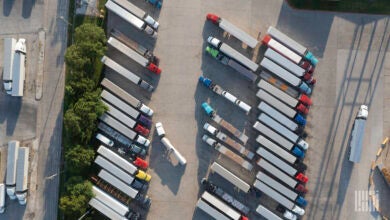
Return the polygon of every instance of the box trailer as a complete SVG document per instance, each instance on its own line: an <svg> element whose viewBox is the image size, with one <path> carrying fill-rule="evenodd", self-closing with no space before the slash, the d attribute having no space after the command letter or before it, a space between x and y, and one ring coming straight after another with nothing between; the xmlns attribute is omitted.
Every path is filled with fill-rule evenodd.
<svg viewBox="0 0 390 220"><path fill-rule="evenodd" d="M124 101L142 112L148 116L152 116L154 112L151 108L147 106L139 100L118 86L106 78L104 78L101 83L101 85L111 92Z"/></svg>
<svg viewBox="0 0 390 220"><path fill-rule="evenodd" d="M225 179L231 183L235 186L240 189L246 193L249 191L250 187L250 185L245 182L225 168L219 164L215 162L210 167L212 171L218 174Z"/></svg>
<svg viewBox="0 0 390 220"><path fill-rule="evenodd" d="M19 141L13 141L15 140L8 142L7 166L6 177L6 188L7 194L11 200L17 199L16 198L15 191L16 181L17 161L19 150Z"/></svg>
<svg viewBox="0 0 390 220"><path fill-rule="evenodd" d="M207 40L210 45L216 48L226 55L242 64L243 65L254 72L259 68L259 65L254 62L240 53L239 52L228 45L224 43L215 37L209 36Z"/></svg>
<svg viewBox="0 0 390 220"><path fill-rule="evenodd" d="M259 121L276 131L280 134L285 137L289 140L301 147L302 149L306 150L309 148L309 144L301 138L296 134L284 126L267 115L263 113L261 113L259 117Z"/></svg>
<svg viewBox="0 0 390 220"><path fill-rule="evenodd" d="M198 203L197 201L196 207L200 209L209 215L214 219L223 220L230 220L230 218L229 218L223 214L215 208L210 205L201 198L199 198Z"/></svg>
<svg viewBox="0 0 390 220"><path fill-rule="evenodd" d="M105 56L102 56L104 57L100 61L110 68L129 80L133 83L150 92L154 91L154 87L152 85L147 82L143 80L138 76L122 66L117 63L111 59Z"/></svg>
<svg viewBox="0 0 390 220"><path fill-rule="evenodd" d="M110 204L108 205L106 205L100 201L94 198L92 198L89 202L88 204L96 210L98 211L105 216L112 220L127 220L127 218L119 214L112 209Z"/></svg>
<svg viewBox="0 0 390 220"><path fill-rule="evenodd" d="M298 98L301 93L292 86L288 84L283 80L277 77L274 77L273 74L263 70L260 74L260 78L264 80L278 88L293 97Z"/></svg>
<svg viewBox="0 0 390 220"><path fill-rule="evenodd" d="M271 117L279 122L284 124L286 127L295 132L297 132L300 130L300 126L295 122L290 119L271 106L264 102L260 102L258 109L265 113Z"/></svg>
<svg viewBox="0 0 390 220"><path fill-rule="evenodd" d="M311 94L311 88L301 79L284 69L276 63L265 57L264 57L260 64L264 69L266 69L293 86L297 87L298 88L303 92L307 94Z"/></svg>
<svg viewBox="0 0 390 220"><path fill-rule="evenodd" d="M15 96L19 97L23 96L24 92L25 72L25 66L26 60L25 62L26 46L26 39L20 38L17 42L15 46L15 51L13 59L12 74L12 81L11 96Z"/></svg>
<svg viewBox="0 0 390 220"><path fill-rule="evenodd" d="M358 113L355 119L352 132L351 135L351 139L349 143L349 150L348 155L349 153L349 161L356 163L360 162L362 149L363 145L363 141L365 128L365 124L367 119L368 113L368 107L365 105L361 105Z"/></svg>
<svg viewBox="0 0 390 220"><path fill-rule="evenodd" d="M201 198L208 203L211 204L211 205L222 213L229 217L229 219L236 220L240 220L241 218L241 217L240 213L239 213L223 202L211 194L206 191L202 194Z"/></svg>
<svg viewBox="0 0 390 220"><path fill-rule="evenodd" d="M270 220L284 220L281 218L277 215L272 212L263 206L262 205L258 205L257 209L256 207L256 212L265 218L265 219Z"/></svg>
<svg viewBox="0 0 390 220"><path fill-rule="evenodd" d="M99 188L97 186L93 185L92 187L92 191L94 195L94 198L113 210L122 216L126 216L128 214L129 210L129 208L110 195Z"/></svg>
<svg viewBox="0 0 390 220"><path fill-rule="evenodd" d="M139 192L123 182L116 177L111 174L107 171L103 169L99 172L98 177L99 177L108 183L122 192L128 196L133 199L137 198Z"/></svg>
<svg viewBox="0 0 390 220"><path fill-rule="evenodd" d="M279 146L261 135L259 135L256 139L257 142L262 146L273 152L280 157L291 164L294 164L299 162L299 159L294 155L293 155L289 152ZM261 150L262 148L261 147L255 152L260 155Z"/></svg>
<svg viewBox="0 0 390 220"><path fill-rule="evenodd" d="M255 48L258 43L256 39L234 25L225 19L222 18L214 14L209 13L206 17L207 19L235 37L252 48Z"/></svg>
<svg viewBox="0 0 390 220"><path fill-rule="evenodd" d="M308 49L289 37L281 32L275 28L271 26L270 26L267 31L270 36L271 36L283 44L297 53L302 56L309 61L315 66L318 62L318 60Z"/></svg>
<svg viewBox="0 0 390 220"><path fill-rule="evenodd" d="M29 157L29 148L25 147L20 147L18 150L17 168L16 171L16 189L15 194L18 200L20 205L25 205L27 201L27 193L28 189L27 187L28 181L28 177Z"/></svg>
<svg viewBox="0 0 390 220"><path fill-rule="evenodd" d="M159 25L160 24L156 21L149 15L144 11L133 4L130 1L126 0L112 0L120 6L125 9L132 14L141 19L145 22L151 27L156 30L158 29Z"/></svg>
<svg viewBox="0 0 390 220"><path fill-rule="evenodd" d="M5 191L5 187L4 183L0 183L0 213L4 213L5 211L5 196L6 192Z"/></svg>
<svg viewBox="0 0 390 220"><path fill-rule="evenodd" d="M109 126L102 122L99 122L98 125L98 129L102 131L113 139L120 143L121 144L127 147L128 146L132 146L130 145L134 142L122 134L118 132Z"/></svg>
<svg viewBox="0 0 390 220"><path fill-rule="evenodd" d="M144 32L154 38L158 37L157 36L157 32L152 28L147 25L147 23L142 20L126 10L117 4L110 0L108 0L105 5L106 8L110 11L114 13L132 25L137 29Z"/></svg>
<svg viewBox="0 0 390 220"><path fill-rule="evenodd" d="M124 170L128 173L132 175L136 175L138 168L134 165L108 148L102 145L98 147L97 153L101 155L108 160L113 163L117 166Z"/></svg>
<svg viewBox="0 0 390 220"><path fill-rule="evenodd" d="M107 41L109 45L110 45L125 55L129 58L133 60L137 63L144 67L150 71L156 74L160 74L161 73L161 69L153 63L151 62L146 58L141 55L134 50L124 44L115 38L111 37Z"/></svg>
<svg viewBox="0 0 390 220"><path fill-rule="evenodd" d="M4 88L9 95L11 93L12 85L12 77L13 73L12 69L13 65L13 60L15 52L16 39L12 38L4 38L4 44L3 63L3 80Z"/></svg>

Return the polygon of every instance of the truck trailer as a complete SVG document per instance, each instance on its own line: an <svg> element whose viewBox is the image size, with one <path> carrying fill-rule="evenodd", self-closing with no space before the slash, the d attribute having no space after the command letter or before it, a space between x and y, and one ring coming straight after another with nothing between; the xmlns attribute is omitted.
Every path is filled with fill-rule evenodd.
<svg viewBox="0 0 390 220"><path fill-rule="evenodd" d="M300 130L300 126L298 124L287 117L274 108L270 106L266 103L261 101L258 107L259 109L260 110L268 115L278 122L283 123L286 127L295 132L297 132Z"/></svg>
<svg viewBox="0 0 390 220"><path fill-rule="evenodd" d="M217 49L226 55L242 64L243 65L254 72L259 68L259 65L254 62L240 53L239 52L228 45L224 43L215 37L209 36L207 40L209 44Z"/></svg>
<svg viewBox="0 0 390 220"><path fill-rule="evenodd" d="M158 37L157 36L157 32L152 28L147 25L147 23L142 20L126 10L117 4L110 0L108 0L105 5L106 8L120 17L132 25L137 29L144 32L154 38Z"/></svg>
<svg viewBox="0 0 390 220"><path fill-rule="evenodd" d="M12 81L11 96L21 97L24 93L25 71L25 67L26 59L25 61L26 49L26 39L20 38L17 42L15 46L15 53L13 58L12 75Z"/></svg>
<svg viewBox="0 0 390 220"><path fill-rule="evenodd" d="M112 209L110 204L108 205L106 205L100 201L95 198L92 198L89 202L88 204L96 210L108 218L112 220L127 220L127 218L119 214Z"/></svg>
<svg viewBox="0 0 390 220"><path fill-rule="evenodd" d="M224 30L252 48L255 48L258 43L258 41L254 38L228 21L214 14L208 13L210 14L207 14L206 18Z"/></svg>
<svg viewBox="0 0 390 220"><path fill-rule="evenodd" d="M277 215L263 206L262 205L258 205L257 209L256 207L256 212L265 218L265 219L270 220L284 220Z"/></svg>
<svg viewBox="0 0 390 220"><path fill-rule="evenodd" d="M218 173L219 175L231 183L236 187L245 192L246 193L249 191L250 187L250 185L245 182L235 175L225 168L219 164L215 162L210 166L211 171Z"/></svg>
<svg viewBox="0 0 390 220"><path fill-rule="evenodd" d="M266 71L261 71L260 76L260 78L266 81L271 84L295 98L298 98L300 94L300 92L290 85L288 84L283 80L277 77L274 77L273 74L270 73Z"/></svg>
<svg viewBox="0 0 390 220"><path fill-rule="evenodd" d="M202 194L201 198L208 203L218 210L230 219L235 220L241 220L241 216L240 213L239 213L233 209L228 205L216 197L206 191Z"/></svg>
<svg viewBox="0 0 390 220"><path fill-rule="evenodd" d="M13 73L12 69L13 65L13 61L15 52L16 39L12 38L4 38L3 42L4 42L3 64L3 80L4 88L8 94L9 92L10 94L12 87L12 77Z"/></svg>
<svg viewBox="0 0 390 220"><path fill-rule="evenodd" d="M111 174L107 171L103 169L99 172L98 177L102 179L122 192L131 198L134 199L138 197L138 196L139 191L131 187L116 177Z"/></svg>
<svg viewBox="0 0 390 220"><path fill-rule="evenodd" d="M138 76L122 66L117 63L111 59L105 56L102 57L101 62L121 75L132 82L133 83L150 92L154 91L154 87L150 84L147 82L143 80Z"/></svg>
<svg viewBox="0 0 390 220"><path fill-rule="evenodd" d="M17 161L19 150L19 141L14 141L14 140L8 142L7 166L6 179L6 188L7 194L11 200L17 199L16 198L15 192L16 182Z"/></svg>
<svg viewBox="0 0 390 220"><path fill-rule="evenodd" d="M348 155L349 153L349 161L356 163L360 162L362 149L363 145L364 132L365 128L365 124L367 119L368 113L368 107L365 105L361 105L358 113L355 119L352 132L351 134L351 138L349 144L349 150Z"/></svg>
<svg viewBox="0 0 390 220"><path fill-rule="evenodd" d="M209 46L208 45L205 49L206 52L217 60L218 60L223 64L231 67L252 82L255 82L257 78L257 75L255 74L247 68L242 65L233 59L232 59L218 50L219 49L214 49L213 47Z"/></svg>
<svg viewBox="0 0 390 220"><path fill-rule="evenodd" d="M310 95L312 91L310 87L301 79L284 69L276 63L265 57L264 57L260 64L262 67L268 70L280 78L284 80L288 83L298 88L303 92L309 95Z"/></svg>
<svg viewBox="0 0 390 220"><path fill-rule="evenodd" d="M131 48L127 46L115 38L111 37L107 41L109 45L110 45L134 61L150 71L156 74L160 74L161 73L161 69L153 63L151 62L146 58L141 55ZM126 1L128 0L124 0Z"/></svg>
<svg viewBox="0 0 390 220"><path fill-rule="evenodd" d="M125 0L112 0L120 6L125 9L132 14L141 19L145 22L151 27L156 30L158 29L159 25L160 24L156 21L149 15L144 11L133 4L129 1Z"/></svg>
<svg viewBox="0 0 390 220"><path fill-rule="evenodd" d="M152 116L154 112L151 108L147 106L139 100L118 86L106 78L104 78L101 83L101 85L121 99L135 108L139 110L143 113L148 116Z"/></svg>
<svg viewBox="0 0 390 220"><path fill-rule="evenodd" d="M4 213L5 211L5 193L6 195L5 187L4 183L0 183L0 213Z"/></svg>
<svg viewBox="0 0 390 220"><path fill-rule="evenodd" d="M283 149L279 146L261 135L259 135L256 139L257 142L262 146L273 152L280 157L291 164L295 164L299 162L299 159L294 155L293 155L289 152ZM261 147L255 152L260 155L262 147L261 149Z"/></svg>
<svg viewBox="0 0 390 220"><path fill-rule="evenodd" d="M15 194L18 200L20 205L25 205L27 201L27 193L28 189L27 187L28 181L28 177L29 157L29 148L25 147L20 147L18 150L17 168L16 171L16 189Z"/></svg>

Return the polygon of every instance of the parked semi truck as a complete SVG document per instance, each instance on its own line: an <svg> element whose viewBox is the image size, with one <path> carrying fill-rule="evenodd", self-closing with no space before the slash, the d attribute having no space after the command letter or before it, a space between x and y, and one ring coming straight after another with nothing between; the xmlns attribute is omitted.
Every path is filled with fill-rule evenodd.
<svg viewBox="0 0 390 220"><path fill-rule="evenodd" d="M240 53L239 52L228 45L224 43L215 37L209 36L207 40L209 44L217 49L226 55L235 60L254 72L259 68L259 65L254 62Z"/></svg>
<svg viewBox="0 0 390 220"><path fill-rule="evenodd" d="M305 207L307 205L307 201L301 196L297 193L285 186L276 181L272 178L266 174L260 171L259 171L256 176L257 179L266 184L286 197L291 200L296 202L299 206Z"/></svg>
<svg viewBox="0 0 390 220"><path fill-rule="evenodd" d="M299 54L309 61L315 66L318 62L318 60L308 49L289 37L281 32L275 28L271 26L270 26L267 31L269 35L270 35L281 43Z"/></svg>
<svg viewBox="0 0 390 220"><path fill-rule="evenodd" d="M271 84L295 98L299 98L300 94L300 92L290 85L286 83L285 82L285 81L277 77L275 77L271 74L270 73L265 71L261 71L260 76L260 78L266 81Z"/></svg>
<svg viewBox="0 0 390 220"><path fill-rule="evenodd" d="M102 57L101 62L121 75L129 80L133 83L150 92L154 91L154 87L150 84L147 82L143 80L138 76L125 68L117 63L111 59L105 56Z"/></svg>
<svg viewBox="0 0 390 220"><path fill-rule="evenodd" d="M130 146L133 142L128 138L114 129L102 122L101 121L98 125L98 129L102 131L113 139L118 142L122 145L126 146Z"/></svg>
<svg viewBox="0 0 390 220"><path fill-rule="evenodd" d="M247 68L242 65L233 59L232 59L218 50L219 49L214 49L213 47L209 46L207 46L205 50L205 51L217 60L218 60L223 64L231 67L252 82L255 82L257 78L257 75L255 74Z"/></svg>
<svg viewBox="0 0 390 220"><path fill-rule="evenodd" d="M363 141L365 128L365 124L367 119L368 113L368 107L365 105L361 105L359 109L358 113L355 119L351 135L351 138L349 144L349 161L356 163L360 162L362 149L363 145Z"/></svg>
<svg viewBox="0 0 390 220"><path fill-rule="evenodd" d="M270 106L266 103L261 101L258 107L259 109L260 110L268 115L278 122L283 123L286 127L295 132L299 132L301 130L299 125L298 124L287 117L274 108Z"/></svg>
<svg viewBox="0 0 390 220"><path fill-rule="evenodd" d="M186 160L182 155L172 144L167 137L165 137L166 134L162 124L163 123L159 122L157 124L156 122L156 127L157 135L160 137L161 141L168 151L170 153L168 154L173 153L176 158L181 165L186 165L187 161Z"/></svg>
<svg viewBox="0 0 390 220"><path fill-rule="evenodd" d="M107 41L109 45L110 45L131 59L145 68L156 74L160 74L161 73L161 69L153 63L149 61L149 60L138 53L134 50L124 44L115 38L111 37Z"/></svg>
<svg viewBox="0 0 390 220"><path fill-rule="evenodd" d="M253 168L252 164L230 150L220 143L219 143L214 139L213 139L207 135L203 135L202 140L208 144L209 146L213 147L222 154L224 155L241 166L242 167L249 171L251 171Z"/></svg>
<svg viewBox="0 0 390 220"><path fill-rule="evenodd" d="M316 83L316 79L309 73L307 71L291 61L282 55L270 48L268 48L265 53L264 56L281 66L298 77L305 80L308 84L313 85Z"/></svg>
<svg viewBox="0 0 390 220"><path fill-rule="evenodd" d="M296 134L284 126L267 115L263 113L261 113L259 117L259 121L276 131L280 134L287 138L289 140L301 147L302 149L306 150L309 148L309 144L301 138Z"/></svg>
<svg viewBox="0 0 390 220"><path fill-rule="evenodd" d="M304 158L304 153L301 149L301 148L297 146L288 140L269 128L261 122L257 121L253 126L253 128L260 132L263 135L269 138L274 142L278 144L282 147L288 150L293 153L293 154L299 158Z"/></svg>
<svg viewBox="0 0 390 220"><path fill-rule="evenodd" d="M17 199L16 198L15 191L16 181L17 161L19 150L19 141L13 141L15 140L8 142L7 166L6 179L6 188L7 194L11 200Z"/></svg>
<svg viewBox="0 0 390 220"><path fill-rule="evenodd" d="M115 84L106 78L104 78L101 83L101 85L127 103L139 110L143 113L148 116L152 116L154 112L151 108L147 106L136 98ZM141 116L136 116L139 117Z"/></svg>
<svg viewBox="0 0 390 220"><path fill-rule="evenodd" d="M234 186L243 191L246 193L250 190L250 185L225 168L219 164L215 162L211 165L211 167L210 168L212 172L218 173L219 175L234 185Z"/></svg>
<svg viewBox="0 0 390 220"><path fill-rule="evenodd" d="M282 148L273 142L269 140L265 137L261 135L259 135L256 139L257 142L269 150L273 152L280 157L291 164L295 164L299 162L299 159L294 155ZM261 147L255 152L260 155Z"/></svg>
<svg viewBox="0 0 390 220"><path fill-rule="evenodd" d="M12 38L4 38L3 42L4 42L3 64L3 82L4 88L8 94L9 92L10 94L12 87L12 80L13 72L12 70L14 57L15 51L16 39Z"/></svg>
<svg viewBox="0 0 390 220"><path fill-rule="evenodd" d="M250 208L245 205L226 192L220 187L207 180L208 179L204 178L201 181L201 183L206 190L210 193L216 196L224 201L230 205L238 211L247 216L250 211Z"/></svg>
<svg viewBox="0 0 390 220"><path fill-rule="evenodd" d="M202 107L208 116L215 122L228 131L236 137L243 143L244 143L245 145L248 140L248 136L247 136L232 125L219 116L208 103L204 102L203 104L202 102Z"/></svg>
<svg viewBox="0 0 390 220"><path fill-rule="evenodd" d="M12 86L11 91L7 91L7 94L11 94L11 96L21 97L24 93L25 71L25 67L26 59L25 61L26 51L26 39L20 38L17 42L15 46L15 51L13 59L12 74Z"/></svg>
<svg viewBox="0 0 390 220"><path fill-rule="evenodd" d="M254 153L250 151L240 144L229 137L224 133L220 131L219 130L208 123L206 121L203 128L211 134L217 137L217 138L236 150L236 151L240 152L241 155L246 157L251 160L254 156Z"/></svg>
<svg viewBox="0 0 390 220"><path fill-rule="evenodd" d="M210 89L217 94L223 97L242 109L243 110L247 113L251 110L251 106L240 100L235 96L228 92L218 85L212 82L212 80L203 76L200 76L199 78L199 82L200 82L205 86Z"/></svg>
<svg viewBox="0 0 390 220"><path fill-rule="evenodd" d="M227 219L236 220L246 220L248 219L244 216L241 216L241 214L219 199L206 191L202 194L201 199L203 200L209 204L214 208L219 211L219 212L225 214L223 215L229 218ZM218 218L213 217L216 219L220 219L223 220L223 219L216 217Z"/></svg>
<svg viewBox="0 0 390 220"><path fill-rule="evenodd" d="M111 33L112 36L120 41L128 47L131 48L141 55L157 66L159 65L159 63L160 59L156 56L154 55L152 51L146 48L135 41L129 38L124 34L118 30L117 29L113 29L112 28Z"/></svg>
<svg viewBox="0 0 390 220"><path fill-rule="evenodd" d="M301 216L302 216L305 214L305 210L302 208L294 204L295 203L291 201L279 193L275 190L258 180L255 180L254 184L253 185L254 187L262 192L282 205L288 209Z"/></svg>
<svg viewBox="0 0 390 220"><path fill-rule="evenodd" d="M288 117L292 119L296 122L302 125L306 125L306 119L294 109L291 108L274 97L268 93L261 89L256 93L256 96L262 100L264 102L268 104L287 116ZM261 102L258 107L259 110L265 109L261 106L260 107Z"/></svg>
<svg viewBox="0 0 390 220"><path fill-rule="evenodd" d="M157 37L157 32L152 28L147 25L147 23L137 17L129 12L128 11L117 4L110 0L108 0L106 4L105 5L106 8L120 17L132 25L137 29L144 32L149 35L153 37Z"/></svg>
<svg viewBox="0 0 390 220"><path fill-rule="evenodd" d="M18 155L16 171L16 189L15 194L18 200L19 204L24 205L27 203L27 193L28 189L27 187L28 181L28 177L29 157L29 148L25 147L20 147L18 150Z"/></svg>
<svg viewBox="0 0 390 220"><path fill-rule="evenodd" d="M133 164L126 160L125 159L106 147L102 145L98 147L97 153L99 154L109 161L128 173L133 176L137 175L138 172L139 174L139 169Z"/></svg>
<svg viewBox="0 0 390 220"><path fill-rule="evenodd" d="M277 215L268 209L261 205L258 205L257 209L256 207L256 212L265 218L265 219L270 220L284 220ZM296 216L295 219L293 220L296 220ZM286 218L289 219L291 218Z"/></svg>
<svg viewBox="0 0 390 220"><path fill-rule="evenodd" d="M258 43L258 41L254 38L225 19L222 18L214 14L209 13L206 17L207 19L235 37L252 48L255 48Z"/></svg>
<svg viewBox="0 0 390 220"><path fill-rule="evenodd" d="M122 100L106 90L102 90L101 96L103 100L111 104L119 109L123 112L130 116L135 120L136 120L141 124L147 128L151 128L152 122L148 117L144 116L138 111L134 108L123 101Z"/></svg>
<svg viewBox="0 0 390 220"><path fill-rule="evenodd" d="M268 70L280 78L284 80L288 83L298 88L303 92L307 94L311 94L312 91L310 87L301 79L284 69L280 66L274 62L265 57L264 57L260 64L262 67Z"/></svg>
<svg viewBox="0 0 390 220"><path fill-rule="evenodd" d="M125 9L129 12L145 22L151 27L156 30L158 29L159 25L159 23L144 11L133 4L129 1L125 0L112 0L120 6Z"/></svg>
<svg viewBox="0 0 390 220"><path fill-rule="evenodd" d="M89 202L88 204L96 210L108 218L114 220L126 220L127 218L123 216L122 216L116 212L111 208L100 201L94 198L92 198Z"/></svg>

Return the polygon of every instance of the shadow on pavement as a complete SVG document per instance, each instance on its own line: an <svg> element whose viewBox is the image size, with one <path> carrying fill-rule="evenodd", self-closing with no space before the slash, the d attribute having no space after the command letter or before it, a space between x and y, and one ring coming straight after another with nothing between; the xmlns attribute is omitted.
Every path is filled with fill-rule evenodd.
<svg viewBox="0 0 390 220"><path fill-rule="evenodd" d="M23 0L22 17L26 19L30 17L31 15L32 10L35 4L36 0Z"/></svg>
<svg viewBox="0 0 390 220"><path fill-rule="evenodd" d="M3 3L3 15L7 17L9 16L13 7L14 1L16 0L4 0Z"/></svg>

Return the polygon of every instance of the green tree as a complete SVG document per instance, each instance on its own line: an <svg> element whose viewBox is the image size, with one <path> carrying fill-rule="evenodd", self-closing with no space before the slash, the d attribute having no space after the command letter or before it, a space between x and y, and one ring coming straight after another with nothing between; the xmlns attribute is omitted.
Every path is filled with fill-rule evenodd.
<svg viewBox="0 0 390 220"><path fill-rule="evenodd" d="M86 57L82 50L80 46L76 44L74 44L67 48L65 55L65 62L68 68L70 68L70 72L72 70L83 70L86 66L91 65L90 60L88 57Z"/></svg>
<svg viewBox="0 0 390 220"><path fill-rule="evenodd" d="M82 174L93 162L93 161L95 154L94 150L90 147L85 147L78 145L76 145L76 146L72 148L67 150L65 154L65 158L67 162L67 171L74 174Z"/></svg>
<svg viewBox="0 0 390 220"><path fill-rule="evenodd" d="M75 43L82 43L86 41L100 43L103 45L105 45L107 39L105 35L104 30L100 27L96 26L95 24L89 23L84 23L75 29L75 33L74 37Z"/></svg>
<svg viewBox="0 0 390 220"><path fill-rule="evenodd" d="M91 182L87 181L88 180L82 181L82 177L78 177L72 178L72 182L67 181L66 186L66 195L60 198L60 203L59 207L62 212L66 215L68 219L75 219L79 217L86 212L88 201L93 197L92 186ZM77 179L79 181L73 181Z"/></svg>
<svg viewBox="0 0 390 220"><path fill-rule="evenodd" d="M65 90L68 97L67 97L73 104L80 97L81 97L87 92L92 92L95 88L97 83L93 80L87 77L86 75L87 74L82 71L72 71L68 76L67 85L65 86Z"/></svg>

